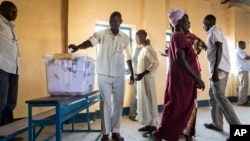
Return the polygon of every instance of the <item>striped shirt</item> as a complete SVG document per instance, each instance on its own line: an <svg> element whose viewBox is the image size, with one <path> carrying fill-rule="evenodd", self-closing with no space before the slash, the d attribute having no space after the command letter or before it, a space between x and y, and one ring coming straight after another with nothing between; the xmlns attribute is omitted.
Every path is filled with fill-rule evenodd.
<svg viewBox="0 0 250 141"><path fill-rule="evenodd" d="M19 54L17 37L13 31L14 25L4 17L1 14L0 16L0 69L6 72L14 74L18 74L17 70L18 68L18 60Z"/></svg>

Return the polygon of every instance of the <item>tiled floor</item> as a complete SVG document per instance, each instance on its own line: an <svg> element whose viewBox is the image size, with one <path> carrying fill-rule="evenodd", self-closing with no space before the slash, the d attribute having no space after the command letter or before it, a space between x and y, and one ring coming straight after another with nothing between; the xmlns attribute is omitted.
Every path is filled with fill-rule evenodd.
<svg viewBox="0 0 250 141"><path fill-rule="evenodd" d="M202 107L198 109L196 128L196 136L194 137L194 141L226 141L226 139L229 135L229 126L225 119L224 121L224 131L222 132L218 132L207 129L203 126L204 123L208 123L211 122L210 113L209 107ZM139 128L143 126L137 122L129 120L128 116L123 116L121 128L121 133L124 137L126 141L150 141L146 138L143 138L142 135L144 133L136 131ZM100 133L84 133L80 132L76 133L65 133L64 131L63 136L63 141L93 141L97 138ZM238 116L242 123L243 124L250 124L250 107L240 107L233 104L235 110ZM42 141L51 134L55 131L54 126L47 126L38 138L38 141ZM93 129L100 129L100 119L97 120L90 124ZM78 128L85 129L86 129L86 123L77 123L74 128L80 129ZM25 141L27 141L27 132L20 135L23 137ZM180 137L179 141L185 141L184 137ZM65 128L69 128L66 126L71 126L66 124ZM52 139L53 141L56 139Z"/></svg>

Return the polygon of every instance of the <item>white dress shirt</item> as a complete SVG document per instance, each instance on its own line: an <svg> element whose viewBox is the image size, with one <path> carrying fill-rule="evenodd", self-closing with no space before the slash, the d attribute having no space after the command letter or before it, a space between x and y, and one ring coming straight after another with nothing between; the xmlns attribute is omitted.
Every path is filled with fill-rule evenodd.
<svg viewBox="0 0 250 141"><path fill-rule="evenodd" d="M121 31L115 36L111 31L111 29L107 29L94 33L94 35L89 39L93 46L99 44L98 52L97 57L97 68L96 70L98 74L115 77L116 76L121 76L125 75L125 60L131 60L131 55L129 38L126 34Z"/></svg>
<svg viewBox="0 0 250 141"><path fill-rule="evenodd" d="M224 71L225 72L230 72L231 67L230 66L230 62L229 49L226 38L225 38L224 34L220 28L218 26L214 25L207 33L208 34L207 41L207 56L209 64L210 75L210 79L214 71L215 60L216 56L216 50L215 42L221 42L222 44L223 49L222 54L221 60L218 67L218 68L223 71L219 72L219 78L221 79L225 77Z"/></svg>
<svg viewBox="0 0 250 141"><path fill-rule="evenodd" d="M245 57L248 56L249 56L245 51L245 50L240 49L242 48L237 47L236 50L236 68L238 72L243 71L250 71L250 66L249 62L250 64L249 60L246 60Z"/></svg>

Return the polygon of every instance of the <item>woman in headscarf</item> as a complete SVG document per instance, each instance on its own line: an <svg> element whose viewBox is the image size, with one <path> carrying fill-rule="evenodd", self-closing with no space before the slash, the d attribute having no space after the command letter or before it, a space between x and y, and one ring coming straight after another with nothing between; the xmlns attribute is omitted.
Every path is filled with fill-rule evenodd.
<svg viewBox="0 0 250 141"><path fill-rule="evenodd" d="M205 43L197 36L193 33L190 32L189 29L186 31L184 31L187 39L191 44L193 47L193 48L197 55L197 62L199 63L198 60L198 56L201 52L202 50L206 51L207 47ZM186 141L192 141L192 137L195 136L195 131L196 133L195 128L196 123L197 107L197 102L195 98L194 103L195 101L195 106L192 113L190 118L185 129L183 130L183 134L186 138ZM201 71L200 63L199 65L198 63L199 70Z"/></svg>
<svg viewBox="0 0 250 141"><path fill-rule="evenodd" d="M192 141L192 137L195 136L195 126L196 122L197 108L197 102L195 98L195 102L194 100L196 106L194 108L190 118L185 129L184 129L182 134L186 137L186 141ZM197 36L193 33L190 32L189 29L186 31L184 31L185 34L188 41L192 44L193 48L195 51L197 55L199 55L203 49L205 52L207 49L207 47L205 43ZM165 51L166 54L160 54L163 56L168 57L168 46L167 49ZM170 23L170 28L172 32L174 32L174 28ZM201 66L198 63L199 67ZM198 56L197 57L198 60Z"/></svg>
<svg viewBox="0 0 250 141"><path fill-rule="evenodd" d="M197 55L192 47L192 43L187 40L185 33L190 27L190 22L187 14L183 10L177 9L171 9L168 13L169 20L173 29L173 33L170 41L170 45L168 50L169 68L167 79L167 83L165 93L165 97L164 101L162 117L161 122L157 130L151 134L154 141L160 141L164 139L168 141L178 141L178 140L184 129L187 125L190 118L193 110L195 106L195 100L197 96L197 88L204 90L205 86L203 81L200 76L200 70Z"/></svg>

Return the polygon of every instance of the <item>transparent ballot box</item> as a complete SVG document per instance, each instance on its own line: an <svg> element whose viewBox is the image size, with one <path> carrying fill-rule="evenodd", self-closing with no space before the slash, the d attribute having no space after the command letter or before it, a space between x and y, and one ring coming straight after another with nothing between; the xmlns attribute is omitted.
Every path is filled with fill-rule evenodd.
<svg viewBox="0 0 250 141"><path fill-rule="evenodd" d="M86 92L91 91L94 89L95 67L95 60L89 56L85 55L75 54L47 54L43 55L44 60L45 58L46 70L47 87L49 95L84 95Z"/></svg>

